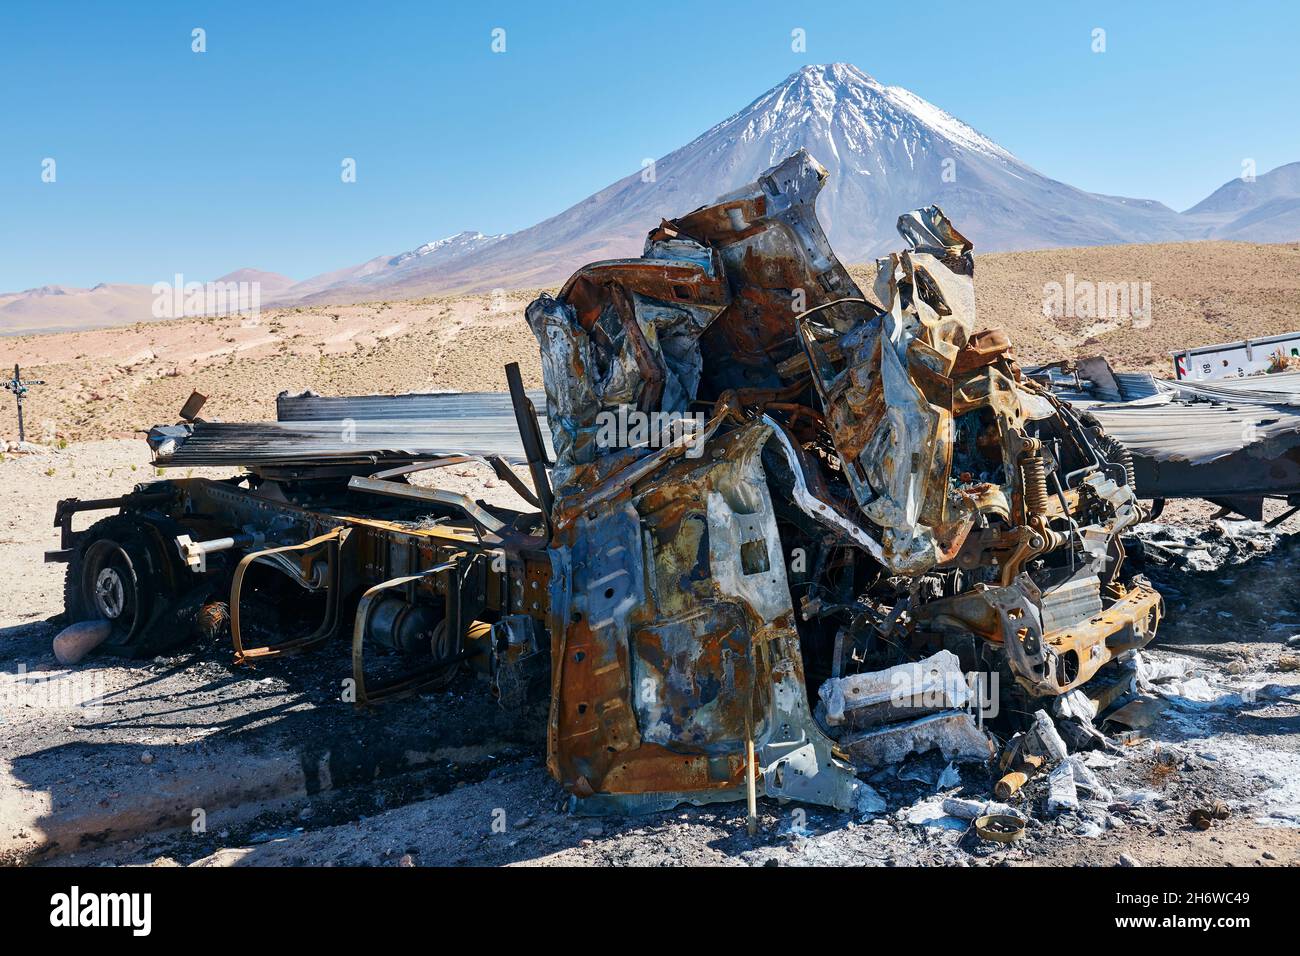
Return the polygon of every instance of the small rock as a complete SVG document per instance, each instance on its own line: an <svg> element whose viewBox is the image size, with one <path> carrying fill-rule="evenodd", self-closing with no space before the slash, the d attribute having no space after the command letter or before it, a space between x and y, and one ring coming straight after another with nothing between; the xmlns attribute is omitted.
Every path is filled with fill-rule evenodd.
<svg viewBox="0 0 1300 956"><path fill-rule="evenodd" d="M151 753L146 751L141 753L139 757L140 762L143 764L149 765L153 763L155 758Z"/></svg>
<svg viewBox="0 0 1300 956"><path fill-rule="evenodd" d="M1121 853L1118 858L1118 862L1121 867L1140 867L1142 864L1133 857L1126 853Z"/></svg>
<svg viewBox="0 0 1300 956"><path fill-rule="evenodd" d="M78 663L92 650L108 639L112 632L112 623L106 620L94 620L74 623L63 630L54 638L52 651L59 663L66 665Z"/></svg>
<svg viewBox="0 0 1300 956"><path fill-rule="evenodd" d="M1262 854L1263 859L1273 861L1277 860L1277 856L1270 851L1264 851Z"/></svg>
<svg viewBox="0 0 1300 956"><path fill-rule="evenodd" d="M412 868L416 865L415 860L412 854L406 853L399 857L398 866L404 868Z"/></svg>

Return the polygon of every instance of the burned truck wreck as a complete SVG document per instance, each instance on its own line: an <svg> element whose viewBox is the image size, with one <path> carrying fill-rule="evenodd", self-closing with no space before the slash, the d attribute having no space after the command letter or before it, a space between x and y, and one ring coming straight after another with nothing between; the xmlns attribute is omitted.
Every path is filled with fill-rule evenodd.
<svg viewBox="0 0 1300 956"><path fill-rule="evenodd" d="M1004 334L975 326L972 246L933 205L898 220L909 249L878 262L874 284L861 290L832 252L813 211L826 172L802 151L762 175L754 184L651 231L642 258L594 263L530 305L526 316L542 348L548 415L556 452L549 629L553 664L549 751L552 773L578 797L633 805L740 796L752 745L766 794L843 807L853 804L852 739L831 740L813 716L814 689L831 680L949 650L965 670L997 673L1010 693L1030 698L1066 694L1119 655L1150 642L1161 617L1161 599L1148 583L1125 578L1121 531L1141 520L1128 453L1019 371ZM677 426L657 443L610 442L608 423L636 414Z"/></svg>
<svg viewBox="0 0 1300 956"><path fill-rule="evenodd" d="M247 473L225 481L191 478L152 482L119 499L59 503L64 547L49 558L69 562L67 611L73 620L105 620L116 653L153 653L193 633L230 636L239 663L276 657L350 634L357 704L422 689L470 667L510 706L529 684L549 684L548 768L587 812L632 812L760 794L855 810L871 795L856 772L886 758L899 734L939 745L970 696L944 679L973 674L1018 706L1002 708L1007 721L1078 689L1119 657L1151 641L1163 613L1159 594L1126 570L1121 533L1142 519L1129 453L1018 367L1005 335L976 325L972 246L934 205L899 218L905 250L877 262L873 281L859 285L833 254L814 212L826 171L801 150L738 191L651 230L640 258L590 263L525 313L540 346L546 405L543 425L515 367L509 395L281 396L275 424L207 423L194 407L149 435L157 466L241 465ZM486 466L529 506L517 511L410 481L415 472L453 465ZM904 673L939 687L938 706L911 707L882 676ZM883 728L864 716L866 700L884 701L902 718ZM366 672L376 657L411 665L382 682ZM110 508L121 513L74 533L75 513ZM982 757L993 748L980 731L960 743ZM511 467L528 464L531 487Z"/></svg>

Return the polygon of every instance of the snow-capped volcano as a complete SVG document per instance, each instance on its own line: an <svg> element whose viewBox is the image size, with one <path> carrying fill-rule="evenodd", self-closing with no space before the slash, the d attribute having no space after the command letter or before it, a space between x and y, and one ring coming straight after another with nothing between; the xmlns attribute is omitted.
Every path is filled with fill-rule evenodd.
<svg viewBox="0 0 1300 956"><path fill-rule="evenodd" d="M825 147L825 163L839 159L841 149L862 159L875 152L878 158L892 146L899 146L909 159L944 139L954 150L968 150L1016 163L1012 155L983 134L902 87L885 87L852 64L836 64L804 67L750 105L705 134L701 140L721 133L738 142L762 142L769 150L773 163L800 148L811 149L816 143ZM883 163L877 163L879 172L888 172Z"/></svg>
<svg viewBox="0 0 1300 956"><path fill-rule="evenodd" d="M1178 214L1157 202L1114 198L1087 193L1041 175L982 133L904 88L884 85L851 64L805 66L741 110L644 170L639 170L540 224L447 258L408 252L397 271L375 269L378 259L357 268L366 278L335 274L326 292L312 280L300 287L317 299L344 294L366 297L382 286L386 297L559 283L577 266L595 259L639 254L646 233L659 219L683 214L753 180L757 174L802 147L827 168L830 175L817 209L838 256L849 262L864 261L898 246L895 223L901 213L937 201L979 251L1182 239Z"/></svg>
<svg viewBox="0 0 1300 956"><path fill-rule="evenodd" d="M716 168L735 180L725 188L734 188L802 146L829 170L830 178L819 202L819 213L834 248L844 261L862 261L897 247L895 223L900 213L937 201L961 231L982 251L1180 239L1178 214L1159 203L1092 195L1044 176L979 131L901 86L885 86L850 63L806 67L662 162L669 176Z"/></svg>

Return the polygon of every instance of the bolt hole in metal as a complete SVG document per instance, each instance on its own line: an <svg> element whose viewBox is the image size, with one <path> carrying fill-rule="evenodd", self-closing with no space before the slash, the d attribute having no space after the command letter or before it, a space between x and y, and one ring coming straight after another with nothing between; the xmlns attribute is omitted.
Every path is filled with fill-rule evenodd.
<svg viewBox="0 0 1300 956"><path fill-rule="evenodd" d="M1060 657L1061 664L1059 681L1062 687L1069 686L1078 678L1080 671L1080 660L1076 651L1070 650Z"/></svg>

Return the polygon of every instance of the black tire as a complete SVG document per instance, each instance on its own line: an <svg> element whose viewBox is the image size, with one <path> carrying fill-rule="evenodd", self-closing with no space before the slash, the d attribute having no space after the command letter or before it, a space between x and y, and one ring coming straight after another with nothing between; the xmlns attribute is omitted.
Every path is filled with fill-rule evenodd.
<svg viewBox="0 0 1300 956"><path fill-rule="evenodd" d="M110 637L100 648L101 652L131 657L153 656L192 638L192 628L178 627L174 616L179 588L178 558L172 558L165 550L167 530L141 516L126 514L100 520L82 533L67 567L64 590L66 618L71 622L105 618L114 624Z"/></svg>

